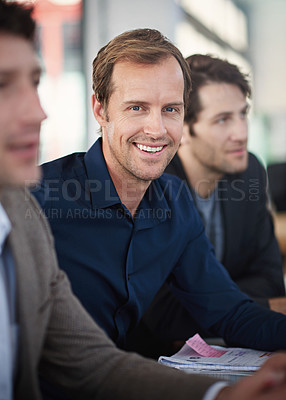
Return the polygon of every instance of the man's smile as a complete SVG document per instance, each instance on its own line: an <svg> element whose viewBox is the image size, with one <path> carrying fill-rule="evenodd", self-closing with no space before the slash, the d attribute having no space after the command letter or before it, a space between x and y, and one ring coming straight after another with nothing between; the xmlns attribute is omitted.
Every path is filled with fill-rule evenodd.
<svg viewBox="0 0 286 400"><path fill-rule="evenodd" d="M161 151L165 146L149 146L141 144L135 143L133 144L140 150L149 153L157 153Z"/></svg>

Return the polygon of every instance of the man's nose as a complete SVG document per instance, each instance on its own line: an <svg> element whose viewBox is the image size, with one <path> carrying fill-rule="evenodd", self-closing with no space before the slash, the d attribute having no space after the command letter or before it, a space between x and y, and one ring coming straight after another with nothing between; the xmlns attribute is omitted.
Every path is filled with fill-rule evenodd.
<svg viewBox="0 0 286 400"><path fill-rule="evenodd" d="M153 111L155 112L150 112L146 120L145 126L144 129L144 133L151 135L157 136L161 135L166 134L167 131L165 126L164 119L161 112L162 111L158 112Z"/></svg>
<svg viewBox="0 0 286 400"><path fill-rule="evenodd" d="M248 123L246 119L242 119L238 118L231 134L231 138L233 141L237 141L244 142L247 140L248 136Z"/></svg>
<svg viewBox="0 0 286 400"><path fill-rule="evenodd" d="M33 124L34 123L41 123L45 118L46 120L47 116L41 105L41 104L37 89L33 87L25 91L23 95L23 105L22 114L23 114L22 118L24 122Z"/></svg>

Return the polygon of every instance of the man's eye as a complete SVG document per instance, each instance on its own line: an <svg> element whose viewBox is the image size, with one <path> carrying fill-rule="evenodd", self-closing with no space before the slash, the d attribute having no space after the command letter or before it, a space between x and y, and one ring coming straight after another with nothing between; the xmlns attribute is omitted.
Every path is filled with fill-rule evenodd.
<svg viewBox="0 0 286 400"><path fill-rule="evenodd" d="M168 112L174 112L175 110L175 108L173 107L166 107L165 111L166 110Z"/></svg>
<svg viewBox="0 0 286 400"><path fill-rule="evenodd" d="M218 124L224 124L227 120L227 118L223 117L224 118L219 118L217 121Z"/></svg>
<svg viewBox="0 0 286 400"><path fill-rule="evenodd" d="M40 81L39 77L38 79L34 79L33 82L34 87L38 87L40 82Z"/></svg>
<svg viewBox="0 0 286 400"><path fill-rule="evenodd" d="M142 110L141 109L141 107L139 106L135 106L131 107L131 110L138 111Z"/></svg>
<svg viewBox="0 0 286 400"><path fill-rule="evenodd" d="M4 89L4 88L8 87L9 83L9 82L4 81L0 81L0 89Z"/></svg>

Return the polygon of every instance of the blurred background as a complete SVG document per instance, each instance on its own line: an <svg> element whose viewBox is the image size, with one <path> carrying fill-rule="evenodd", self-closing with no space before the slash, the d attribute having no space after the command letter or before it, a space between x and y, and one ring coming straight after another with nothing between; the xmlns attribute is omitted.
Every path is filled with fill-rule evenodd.
<svg viewBox="0 0 286 400"><path fill-rule="evenodd" d="M239 65L244 72L250 75L253 91L250 119L249 149L259 157L265 165L286 161L286 42L286 0L107 0L34 0L35 8L35 17L38 23L39 37L38 50L43 63L44 71L43 78L39 89L42 102L49 118L43 125L41 151L41 162L53 159L72 152L86 150L97 136L97 126L91 111L91 85L92 61L99 49L116 35L126 30L141 27L157 28L176 44L185 56L195 53L210 53L227 59Z"/></svg>

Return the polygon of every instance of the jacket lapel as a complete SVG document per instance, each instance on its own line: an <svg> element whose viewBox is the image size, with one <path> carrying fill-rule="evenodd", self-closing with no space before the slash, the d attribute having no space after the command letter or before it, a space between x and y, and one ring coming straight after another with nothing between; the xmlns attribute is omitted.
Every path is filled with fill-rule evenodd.
<svg viewBox="0 0 286 400"><path fill-rule="evenodd" d="M37 361L37 356L34 351L34 344L38 339L40 333L37 329L36 319L37 309L39 305L40 295L37 285L36 267L33 257L32 249L27 240L27 230L24 212L27 208L25 202L24 196L19 196L20 190L15 194L13 189L1 195L1 202L9 218L12 225L12 229L8 239L8 243L12 254L16 281L16 319L18 326L18 341L17 345L18 349L17 356L16 375L15 379L17 383L15 395L15 398L21 398L21 393L30 394L32 400L38 397L36 378L35 374Z"/></svg>
<svg viewBox="0 0 286 400"><path fill-rule="evenodd" d="M242 200L245 192L245 186L243 181L238 179L236 180L230 179L230 177L226 177L220 181L219 185L223 216L225 236L225 251L222 263L228 270L227 266L231 264L233 260L236 260L239 256L239 244L241 241L241 236L243 233L243 225L240 220L244 217L244 213L245 201Z"/></svg>

